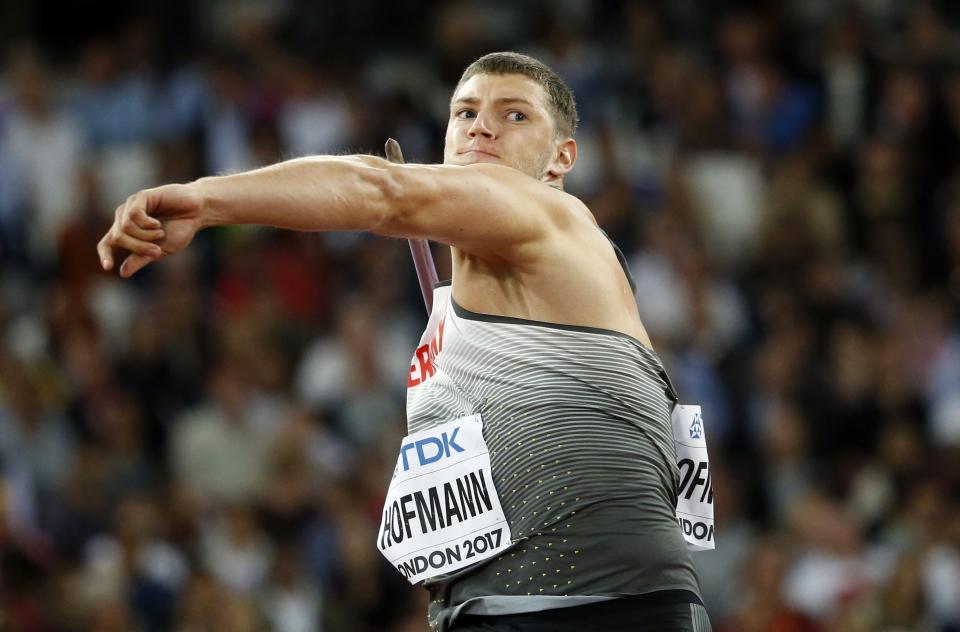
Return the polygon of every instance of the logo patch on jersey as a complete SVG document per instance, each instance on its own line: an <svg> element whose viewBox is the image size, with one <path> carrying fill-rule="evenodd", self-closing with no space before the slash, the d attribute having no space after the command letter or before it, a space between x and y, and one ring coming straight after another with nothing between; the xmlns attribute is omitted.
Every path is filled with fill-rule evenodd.
<svg viewBox="0 0 960 632"><path fill-rule="evenodd" d="M436 332L430 342L420 345L415 352L408 371L408 387L417 386L434 375L436 371L435 358L443 350L443 338L445 322L445 317L439 321Z"/></svg>
<svg viewBox="0 0 960 632"><path fill-rule="evenodd" d="M691 439L698 439L702 438L703 432L702 421L700 413L696 413L694 416L689 428L689 435Z"/></svg>
<svg viewBox="0 0 960 632"><path fill-rule="evenodd" d="M465 452L464 448L456 442L460 427L455 427L451 433L442 432L439 438L435 436L429 436L414 442L404 443L401 448L401 459L404 471L408 471L411 467L407 454L409 450L414 449L420 466L422 467L446 457L450 458L452 454ZM426 454L433 449L433 454Z"/></svg>

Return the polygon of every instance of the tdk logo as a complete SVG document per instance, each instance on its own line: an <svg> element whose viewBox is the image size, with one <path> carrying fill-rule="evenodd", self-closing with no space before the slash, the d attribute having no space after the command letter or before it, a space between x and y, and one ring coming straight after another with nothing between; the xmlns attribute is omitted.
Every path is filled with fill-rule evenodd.
<svg viewBox="0 0 960 632"><path fill-rule="evenodd" d="M696 413L693 419L689 428L689 434L691 439L701 439L703 435L703 430L701 417L701 413Z"/></svg>
<svg viewBox="0 0 960 632"><path fill-rule="evenodd" d="M404 471L409 470L408 451L413 450L421 467L450 456L454 452L465 452L464 448L456 443L456 438L460 428L458 425L449 435L445 430L440 437L429 437L402 445L401 450L401 457Z"/></svg>

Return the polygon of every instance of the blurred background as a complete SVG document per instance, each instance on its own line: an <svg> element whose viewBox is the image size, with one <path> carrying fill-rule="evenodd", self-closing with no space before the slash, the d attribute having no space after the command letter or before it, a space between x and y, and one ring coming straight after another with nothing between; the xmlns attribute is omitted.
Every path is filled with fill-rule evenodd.
<svg viewBox="0 0 960 632"><path fill-rule="evenodd" d="M581 113L580 160L568 183L625 251L637 280L639 310L684 400L704 405L716 487L718 549L694 555L717 632L957 631L960 616L960 3L887 0L750 2L533 0L496 2L228 0L63 3L52 0L4 0L0 16L0 631L141 631L424 632L425 597L381 560L373 544L384 490L403 434L405 371L425 318L406 242L351 234L302 234L244 227L203 232L188 251L125 281L100 272L94 248L118 204L139 188L239 170L311 153L380 152L387 136L398 138L409 161L439 162L449 94L464 66L484 52L513 48L550 63L575 90ZM435 248L443 278L449 258Z"/></svg>

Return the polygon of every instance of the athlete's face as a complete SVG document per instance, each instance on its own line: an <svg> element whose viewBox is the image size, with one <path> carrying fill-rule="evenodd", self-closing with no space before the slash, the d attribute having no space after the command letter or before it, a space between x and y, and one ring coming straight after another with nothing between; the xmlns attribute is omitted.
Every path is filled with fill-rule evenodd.
<svg viewBox="0 0 960 632"><path fill-rule="evenodd" d="M550 183L561 182L564 174L572 168L576 155L575 142L571 139L559 139L543 88L535 80L520 74L477 74L467 80L453 96L445 141L444 164L464 165L482 162L498 163L515 168L533 177Z"/></svg>

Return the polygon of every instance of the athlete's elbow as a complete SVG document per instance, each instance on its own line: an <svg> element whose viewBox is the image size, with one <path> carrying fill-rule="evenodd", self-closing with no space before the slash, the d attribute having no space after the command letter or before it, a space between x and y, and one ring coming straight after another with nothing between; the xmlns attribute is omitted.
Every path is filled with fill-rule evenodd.
<svg viewBox="0 0 960 632"><path fill-rule="evenodd" d="M372 230L376 233L393 236L416 236L411 233L416 223L416 217L422 205L422 193L409 167L386 163L386 167L379 170L375 185L377 189L376 197L380 202L376 225Z"/></svg>
<svg viewBox="0 0 960 632"><path fill-rule="evenodd" d="M395 211L397 192L397 187L390 163L373 156L355 156L347 159L348 169L343 175L345 179L340 182L338 188L342 207L347 210L350 217L345 219L351 226L350 230L359 230L376 233L380 232L381 227L390 223Z"/></svg>

